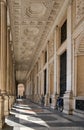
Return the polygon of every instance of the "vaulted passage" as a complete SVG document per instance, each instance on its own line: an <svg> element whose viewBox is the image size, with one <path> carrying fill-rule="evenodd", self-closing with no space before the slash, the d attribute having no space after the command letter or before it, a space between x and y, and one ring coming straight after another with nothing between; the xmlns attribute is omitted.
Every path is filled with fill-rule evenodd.
<svg viewBox="0 0 84 130"><path fill-rule="evenodd" d="M7 124L14 127L14 130L18 130L17 125L24 126L28 126L24 129L31 129L31 130L40 129L48 130L49 129L58 130L57 125L59 128L61 130L61 125L67 127L74 126L74 130L80 124L84 123L83 117L84 113L84 0L0 0L0 129L4 130L5 118L8 120ZM64 100L60 107L61 108L57 108L59 103L57 102L60 97ZM72 123L73 119L72 115L76 115L82 117ZM60 117L58 110L63 110ZM32 112L37 115L30 115L31 111ZM70 119L68 121L68 115L70 115ZM82 123L76 122L80 120L82 121ZM83 124L80 129L84 128ZM69 124L64 123L69 121ZM26 115L24 111L27 111ZM33 128L31 126L33 122ZM20 127L23 130L24 128Z"/></svg>

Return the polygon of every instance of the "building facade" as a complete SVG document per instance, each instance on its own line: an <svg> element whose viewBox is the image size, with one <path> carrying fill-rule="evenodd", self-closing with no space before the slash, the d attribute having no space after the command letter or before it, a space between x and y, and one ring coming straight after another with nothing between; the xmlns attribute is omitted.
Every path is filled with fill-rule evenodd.
<svg viewBox="0 0 84 130"><path fill-rule="evenodd" d="M62 96L64 101L64 112L70 114L78 112L78 110L84 110L83 106L84 102L84 90L83 92L84 85L83 87L84 77L84 50L83 51L84 46L84 4L83 0L72 0L74 1L69 1L68 5L67 3L61 8L59 17L55 20L53 25L51 31L50 31L45 43L37 58L35 63L27 77L26 84L26 97L32 100L37 103L40 103L41 95L45 95L45 106L48 106L54 108L56 107L56 101L58 97L58 96Z"/></svg>

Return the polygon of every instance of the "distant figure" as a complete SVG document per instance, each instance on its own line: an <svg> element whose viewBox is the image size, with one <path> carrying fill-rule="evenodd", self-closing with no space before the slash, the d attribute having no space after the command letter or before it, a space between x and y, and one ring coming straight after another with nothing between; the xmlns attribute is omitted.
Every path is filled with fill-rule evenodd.
<svg viewBox="0 0 84 130"><path fill-rule="evenodd" d="M20 100L20 95L18 97Z"/></svg>
<svg viewBox="0 0 84 130"><path fill-rule="evenodd" d="M63 110L63 98L62 97L58 97L56 105L56 109L60 112L64 111Z"/></svg>

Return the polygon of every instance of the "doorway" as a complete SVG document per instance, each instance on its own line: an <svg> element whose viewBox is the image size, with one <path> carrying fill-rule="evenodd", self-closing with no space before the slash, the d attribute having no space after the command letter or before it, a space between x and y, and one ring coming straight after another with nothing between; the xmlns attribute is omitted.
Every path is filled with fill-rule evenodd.
<svg viewBox="0 0 84 130"><path fill-rule="evenodd" d="M45 68L44 73L44 95L46 95L46 84L47 74L47 70Z"/></svg>
<svg viewBox="0 0 84 130"><path fill-rule="evenodd" d="M66 70L67 60L66 62L67 57L66 59L67 55L66 50L60 57L60 96L63 96L64 92L65 94L66 88L66 80L67 82L66 78L66 74L67 74Z"/></svg>

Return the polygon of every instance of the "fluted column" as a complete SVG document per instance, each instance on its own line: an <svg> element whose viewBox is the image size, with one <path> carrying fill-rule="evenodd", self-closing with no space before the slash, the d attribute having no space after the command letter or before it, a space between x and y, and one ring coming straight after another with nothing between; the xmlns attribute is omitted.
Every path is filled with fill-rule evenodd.
<svg viewBox="0 0 84 130"><path fill-rule="evenodd" d="M10 40L10 57L9 55L10 59L10 64L9 62L10 68L10 79L9 83L10 95L12 95L12 57L11 46L12 42Z"/></svg>
<svg viewBox="0 0 84 130"><path fill-rule="evenodd" d="M1 93L4 94L6 93L6 69L7 65L6 67L7 63L6 60L7 56L6 53L7 55L6 51L7 52L6 48L7 50L7 11L6 0L0 0L0 4L1 14L0 24L2 25L0 25L1 31L0 29L1 33L1 40L0 38L1 42L1 60L0 64L1 78L1 83L0 90L1 88Z"/></svg>
<svg viewBox="0 0 84 130"><path fill-rule="evenodd" d="M56 44L57 39L56 35L57 27L54 31L54 90L52 98L52 104L51 104L53 109L54 108L56 107L56 98L57 94L56 96L57 92L57 76L56 78L57 69L56 68L57 66L56 61L57 63L56 54L56 46L57 42Z"/></svg>
<svg viewBox="0 0 84 130"><path fill-rule="evenodd" d="M15 64L13 62L13 94L15 97Z"/></svg>
<svg viewBox="0 0 84 130"><path fill-rule="evenodd" d="M7 54L6 56L7 52L7 5L6 0L0 0L0 93L1 91L0 100L0 127L1 129L4 123L4 119L5 111L7 115L8 111L8 107L7 103L8 105L8 101L7 99L9 98L6 98L6 78L7 74L6 76L7 62Z"/></svg>
<svg viewBox="0 0 84 130"><path fill-rule="evenodd" d="M8 27L7 30L7 83L6 88L8 96L10 92L9 93L10 89L9 87L10 85L10 49L9 51L10 47L9 49L10 36L10 27Z"/></svg>
<svg viewBox="0 0 84 130"><path fill-rule="evenodd" d="M14 101L14 90L13 77L13 70L14 72L13 67L13 58L12 45L12 41L10 41L10 64L9 62L10 66L10 78L9 85L10 83L9 87L9 91L10 89L9 94L10 94L9 99L9 108L10 110Z"/></svg>
<svg viewBox="0 0 84 130"><path fill-rule="evenodd" d="M71 22L72 16L72 3L70 0L70 3L67 9L67 84L66 91L64 95L64 112L70 114L74 113L73 112L73 100L72 85L72 77L71 79L72 75L72 61L71 63L72 59L72 34L71 36L72 32L72 20Z"/></svg>
<svg viewBox="0 0 84 130"><path fill-rule="evenodd" d="M48 77L49 73L49 69L48 58L48 42L47 44L47 65L46 72L47 70L46 81L46 89L45 102L45 106L48 106L49 104L49 75Z"/></svg>

